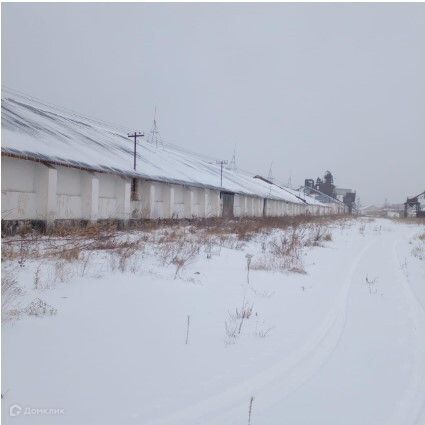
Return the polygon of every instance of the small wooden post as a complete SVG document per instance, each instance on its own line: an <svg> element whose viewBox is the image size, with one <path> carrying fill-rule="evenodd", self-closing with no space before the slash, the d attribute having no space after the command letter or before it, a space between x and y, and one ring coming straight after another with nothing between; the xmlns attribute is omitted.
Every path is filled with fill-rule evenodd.
<svg viewBox="0 0 425 425"><path fill-rule="evenodd" d="M187 318L187 325L186 340L185 344L188 345L189 336L190 320L190 315L188 315Z"/></svg>
<svg viewBox="0 0 425 425"><path fill-rule="evenodd" d="M248 425L251 425L251 419L252 411L252 407L254 399L253 395L250 400L249 409Z"/></svg>
<svg viewBox="0 0 425 425"><path fill-rule="evenodd" d="M245 256L247 260L247 284L249 285L250 281L249 283L249 277L251 261L253 256L252 254L246 254L246 256Z"/></svg>

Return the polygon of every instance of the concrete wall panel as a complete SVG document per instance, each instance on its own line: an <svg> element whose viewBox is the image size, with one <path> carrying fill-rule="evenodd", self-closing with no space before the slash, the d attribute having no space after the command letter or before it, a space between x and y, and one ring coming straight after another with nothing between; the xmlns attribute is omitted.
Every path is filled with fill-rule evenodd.
<svg viewBox="0 0 425 425"><path fill-rule="evenodd" d="M94 222L98 219L115 219L126 220L131 217L136 218L171 218L214 217L222 216L223 203L219 190L198 188L137 179L135 196L131 196L131 179L112 174L100 173L93 173L83 170L60 166L56 167L38 162L2 156L2 218L6 220L21 220L30 219L47 220L50 224L56 219L86 219ZM262 217L264 210L266 216L278 216L302 214L321 214L342 213L346 210L343 205L331 204L324 206L297 204L282 201L235 194L233 207L234 217Z"/></svg>

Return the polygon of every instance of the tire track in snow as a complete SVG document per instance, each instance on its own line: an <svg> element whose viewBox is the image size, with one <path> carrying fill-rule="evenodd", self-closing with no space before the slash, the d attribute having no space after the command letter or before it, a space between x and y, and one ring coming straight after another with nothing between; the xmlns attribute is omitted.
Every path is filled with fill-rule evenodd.
<svg viewBox="0 0 425 425"><path fill-rule="evenodd" d="M354 260L345 278L341 289L334 305L314 333L310 336L306 342L288 356L270 368L218 394L205 399L193 405L166 416L145 423L145 425L220 425L246 423L246 412L250 396L255 396L255 410L260 411L286 397L305 383L321 368L332 355L339 343L345 327L348 298L353 278L360 261L373 244L375 240L365 246Z"/></svg>
<svg viewBox="0 0 425 425"><path fill-rule="evenodd" d="M394 412L387 425L421 425L425 424L425 311L419 300L414 293L407 278L401 270L401 262L397 250L397 241L393 246L394 265L397 272L397 277L408 305L409 314L413 327L416 343L413 360L414 370L409 386L405 389L403 397L397 404Z"/></svg>

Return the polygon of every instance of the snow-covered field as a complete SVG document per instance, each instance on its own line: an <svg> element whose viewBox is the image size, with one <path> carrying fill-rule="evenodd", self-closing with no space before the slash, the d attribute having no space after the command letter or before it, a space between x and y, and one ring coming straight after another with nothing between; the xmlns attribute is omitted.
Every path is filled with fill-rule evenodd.
<svg viewBox="0 0 425 425"><path fill-rule="evenodd" d="M3 317L2 387L3 421L7 424L34 424L247 425L406 425L425 425L425 226L388 220L352 219L262 232L249 236L209 234L189 226L173 230L169 228L144 233L135 231L119 236L120 248L112 251L105 240L101 249L84 245L55 257L41 254L68 240L40 240L23 245L17 243L13 256L4 242L3 275L12 286Z"/></svg>

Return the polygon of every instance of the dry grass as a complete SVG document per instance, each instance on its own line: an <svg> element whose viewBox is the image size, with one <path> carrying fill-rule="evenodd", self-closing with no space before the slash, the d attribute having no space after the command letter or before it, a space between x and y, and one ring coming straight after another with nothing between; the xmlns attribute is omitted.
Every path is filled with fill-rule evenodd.
<svg viewBox="0 0 425 425"><path fill-rule="evenodd" d="M227 345L234 344L236 341L239 335L238 328L239 330L239 325L233 318L229 317L230 318L226 319L224 324L225 330L225 344Z"/></svg>
<svg viewBox="0 0 425 425"><path fill-rule="evenodd" d="M254 336L258 338L266 338L271 332L274 328L273 326L269 327L265 327L264 323L263 323L259 325L258 321L256 324L256 327L254 332Z"/></svg>
<svg viewBox="0 0 425 425"><path fill-rule="evenodd" d="M263 248L263 255L252 260L251 269L256 270L261 270L294 271L300 273L304 273L304 269L301 254L303 246L305 246L304 237L305 228L293 228L268 241Z"/></svg>
<svg viewBox="0 0 425 425"><path fill-rule="evenodd" d="M401 217L399 218L392 218L393 221L400 223L412 224L425 225L425 217Z"/></svg>
<svg viewBox="0 0 425 425"><path fill-rule="evenodd" d="M425 247L421 246L414 246L416 247L412 248L411 253L414 257L421 261L425 260Z"/></svg>
<svg viewBox="0 0 425 425"><path fill-rule="evenodd" d="M162 237L157 246L156 253L160 259L163 265L175 265L175 271L174 278L177 278L184 267L194 260L200 252L204 244L199 239L187 239L181 234L178 238L176 234L172 234L169 238Z"/></svg>
<svg viewBox="0 0 425 425"><path fill-rule="evenodd" d="M249 269L270 269L289 270L300 273L304 272L301 253L302 247L310 245L319 245L321 241L328 241L332 239L329 229L330 223L345 227L352 217L332 216L321 217L309 216L297 216L295 217L255 218L243 218L228 220L214 218L185 221L164 220L133 222L127 229L121 229L115 224L106 222L95 225L74 226L68 225L57 226L43 233L26 228L17 236L5 238L2 244L2 261L9 261L24 267L27 261L54 261L54 282L63 282L78 271L83 277L89 267L93 253L103 252L110 257L110 269L124 272L129 269L135 273L138 262L145 254L147 245L151 250L147 255L153 253L163 265L175 267L174 278L181 277L182 270L204 250L208 258L223 247L231 249L242 249L246 243L254 238L261 244L265 259L257 257L253 257ZM42 287L39 269L34 276L34 288ZM277 230L282 235L270 241L270 236ZM272 260L267 260L268 255Z"/></svg>
<svg viewBox="0 0 425 425"><path fill-rule="evenodd" d="M328 233L325 234L323 238L324 241L332 241L332 234L328 232Z"/></svg>
<svg viewBox="0 0 425 425"><path fill-rule="evenodd" d="M234 317L237 319L248 319L252 316L253 312L253 304L248 304L248 303L244 301L242 306L240 309L236 308L235 311Z"/></svg>
<svg viewBox="0 0 425 425"><path fill-rule="evenodd" d="M70 262L79 260L81 251L81 248L78 246L74 247L72 247L68 249L65 249L61 251L57 254L57 256L65 261Z"/></svg>
<svg viewBox="0 0 425 425"><path fill-rule="evenodd" d="M252 260L251 269L256 270L290 271L295 273L306 274L303 262L303 251L306 247L317 246L322 246L324 241L332 241L332 235L329 229L329 223L320 221L318 222L314 221L311 223L307 223L300 225L294 226L281 230L278 235L270 240L265 240L261 241L262 255L256 257ZM343 227L347 226L347 221L341 221L337 223Z"/></svg>
<svg viewBox="0 0 425 425"><path fill-rule="evenodd" d="M54 315L57 313L57 309L47 303L43 300L39 298L37 298L31 302L28 306L25 311L27 315L41 317L45 316Z"/></svg>
<svg viewBox="0 0 425 425"><path fill-rule="evenodd" d="M109 222L104 222L93 224L88 224L84 225L83 223L71 224L60 224L46 230L45 234L46 236L63 238L64 237L69 237L89 239L94 239L106 234L115 234L118 230L118 224L114 222Z"/></svg>
<svg viewBox="0 0 425 425"><path fill-rule="evenodd" d="M225 321L225 344L234 344L239 336L241 335L243 325L245 320L249 320L253 316L254 312L254 308L253 304L250 304L244 299L240 308L236 308L234 313L228 313L228 317Z"/></svg>
<svg viewBox="0 0 425 425"><path fill-rule="evenodd" d="M269 233L273 230L278 229L285 230L289 228L296 228L308 225L318 225L325 227L334 222L344 223L351 219L351 216L306 216L263 217L234 219L230 220L213 219L197 222L196 225L199 229L204 229L207 234L216 235L236 235L240 241L248 241L258 234Z"/></svg>
<svg viewBox="0 0 425 425"><path fill-rule="evenodd" d="M418 235L411 243L413 246L411 250L411 255L421 261L425 261L425 232L423 232Z"/></svg>
<svg viewBox="0 0 425 425"><path fill-rule="evenodd" d="M299 217L222 219L209 219L185 221L162 220L134 223L124 230L111 223L82 226L60 226L43 233L25 228L19 235L4 238L2 242L2 261L18 268L32 268L34 291L42 291L53 287L58 283L65 282L76 276L84 277L88 271L98 277L106 271L96 268L96 258L102 258L102 263L108 265L110 271L130 272L135 273L143 264L144 256L151 256L162 265L173 268L174 279L185 279L183 272L202 252L208 258L220 254L222 248L241 249L252 239L261 249L259 254L246 256L247 262L246 273L249 284L249 270L272 270L305 273L303 262L303 250L310 246L319 246L324 241L333 240L329 228L337 225L342 229L350 225L352 217L320 217L298 216ZM2 273L2 308L4 317L17 317L22 314L41 316L55 314L55 309L37 298L27 309L14 307L23 292L10 274ZM253 306L244 303L225 321L225 330L228 341L233 342L241 332L245 320L249 320L253 314ZM425 232L419 239L425 239ZM265 293L264 298L273 295ZM270 331L266 330L264 336Z"/></svg>
<svg viewBox="0 0 425 425"><path fill-rule="evenodd" d="M7 309L11 307L18 296L22 294L22 289L18 286L17 282L9 272L3 271L1 279L1 294L2 310Z"/></svg>
<svg viewBox="0 0 425 425"><path fill-rule="evenodd" d="M19 316L20 312L18 305L18 301L23 292L21 288L18 284L16 280L9 271L2 270L1 285L1 293L2 315L2 322L4 322Z"/></svg>

